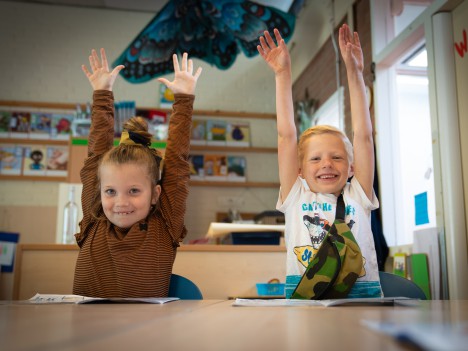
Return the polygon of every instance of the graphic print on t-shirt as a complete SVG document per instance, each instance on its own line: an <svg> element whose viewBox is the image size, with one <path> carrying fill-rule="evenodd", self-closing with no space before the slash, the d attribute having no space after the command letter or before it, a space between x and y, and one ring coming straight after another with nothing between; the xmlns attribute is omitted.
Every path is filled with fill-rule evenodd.
<svg viewBox="0 0 468 351"><path fill-rule="evenodd" d="M302 204L302 212L307 213L302 216L303 223L307 229L311 241L311 245L298 246L294 247L294 253L298 261L306 268L313 257L314 257L320 246L326 234L329 230L331 226L330 222L326 218L321 218L318 209L320 208L324 211L332 211L332 206L326 202L322 204L315 202L312 204ZM346 214L354 213L354 209L347 205ZM349 228L352 229L354 221L350 220L348 224ZM365 276L365 270L363 273Z"/></svg>

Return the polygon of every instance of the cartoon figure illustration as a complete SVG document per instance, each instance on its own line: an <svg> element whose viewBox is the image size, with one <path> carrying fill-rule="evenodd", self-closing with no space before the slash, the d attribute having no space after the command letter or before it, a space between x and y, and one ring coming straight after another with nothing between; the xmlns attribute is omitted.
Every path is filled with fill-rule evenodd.
<svg viewBox="0 0 468 351"><path fill-rule="evenodd" d="M44 169L44 165L41 163L43 159L43 155L42 151L38 150L33 150L30 155L30 159L34 162L29 165L31 170L40 170Z"/></svg>
<svg viewBox="0 0 468 351"><path fill-rule="evenodd" d="M71 132L71 123L69 120L65 118L61 118L58 122L56 126L57 129L57 133L62 134L72 133Z"/></svg>
<svg viewBox="0 0 468 351"><path fill-rule="evenodd" d="M244 134L239 126L235 126L231 134L233 139L236 140L243 140L245 138Z"/></svg>
<svg viewBox="0 0 468 351"><path fill-rule="evenodd" d="M56 148L54 148L51 155L47 159L47 169L52 170L65 170L67 169L68 157L68 152L64 150Z"/></svg>

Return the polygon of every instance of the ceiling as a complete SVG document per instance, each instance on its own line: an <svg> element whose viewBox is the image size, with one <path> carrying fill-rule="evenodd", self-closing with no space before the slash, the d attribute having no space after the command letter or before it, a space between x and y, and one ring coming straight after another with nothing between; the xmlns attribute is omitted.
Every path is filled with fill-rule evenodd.
<svg viewBox="0 0 468 351"><path fill-rule="evenodd" d="M136 11L157 13L169 0L18 0L22 2L50 4L58 5L75 6L97 8L112 9ZM256 0L255 2L270 6L272 6L287 12L293 0Z"/></svg>

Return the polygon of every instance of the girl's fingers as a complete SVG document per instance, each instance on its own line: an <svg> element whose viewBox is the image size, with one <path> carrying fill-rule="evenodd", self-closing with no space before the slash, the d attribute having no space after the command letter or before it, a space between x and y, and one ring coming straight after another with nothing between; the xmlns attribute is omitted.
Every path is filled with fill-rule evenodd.
<svg viewBox="0 0 468 351"><path fill-rule="evenodd" d="M84 73L88 78L91 74L85 65L82 65L81 67Z"/></svg>
<svg viewBox="0 0 468 351"><path fill-rule="evenodd" d="M191 58L189 61L188 59L188 73L192 74L193 72L193 62Z"/></svg>
<svg viewBox="0 0 468 351"><path fill-rule="evenodd" d="M188 55L185 51L183 54L182 61L182 71L187 71L187 59Z"/></svg>
<svg viewBox="0 0 468 351"><path fill-rule="evenodd" d="M101 47L100 54L101 52L101 57L102 67L103 67L107 69L108 67L107 56L106 58L105 50L102 48Z"/></svg>
<svg viewBox="0 0 468 351"><path fill-rule="evenodd" d="M194 76L195 80L197 80L200 75L202 71L202 67L199 67L196 72Z"/></svg>
<svg viewBox="0 0 468 351"><path fill-rule="evenodd" d="M93 60L96 68L101 68L101 64L99 60L99 58L97 54L96 50L93 49L92 52Z"/></svg>
<svg viewBox="0 0 468 351"><path fill-rule="evenodd" d="M113 70L111 74L116 76L117 75L118 75L120 71L124 68L126 67L123 65L119 65L117 66L113 69Z"/></svg>
<svg viewBox="0 0 468 351"><path fill-rule="evenodd" d="M87 58L89 58L90 67L92 71L95 71L96 69L95 62L94 64L94 59L92 55L91 55Z"/></svg>
<svg viewBox="0 0 468 351"><path fill-rule="evenodd" d="M173 54L173 60L174 72L178 72L180 71L177 55L175 54Z"/></svg>

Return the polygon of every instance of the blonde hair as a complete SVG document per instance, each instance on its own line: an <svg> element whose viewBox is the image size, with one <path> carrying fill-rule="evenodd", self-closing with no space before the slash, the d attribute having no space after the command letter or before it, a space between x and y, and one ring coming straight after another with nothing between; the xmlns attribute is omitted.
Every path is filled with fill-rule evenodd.
<svg viewBox="0 0 468 351"><path fill-rule="evenodd" d="M301 135L299 139L298 146L298 154L299 162L303 161L305 150L305 144L309 139L315 135L330 134L335 135L342 139L345 147L348 159L349 164L353 164L353 147L349 139L344 132L337 128L329 125L316 125L305 130Z"/></svg>
<svg viewBox="0 0 468 351"><path fill-rule="evenodd" d="M148 125L145 119L141 117L132 117L123 125L123 129L131 135L133 142L127 143L121 143L117 146L110 149L103 155L99 163L97 176L98 180L95 195L91 212L96 219L104 219L100 194L100 176L102 167L108 165L114 165L135 164L144 168L148 177L151 181L152 189L157 185L160 179L160 172L161 154L156 149L150 148L152 135L148 131Z"/></svg>

